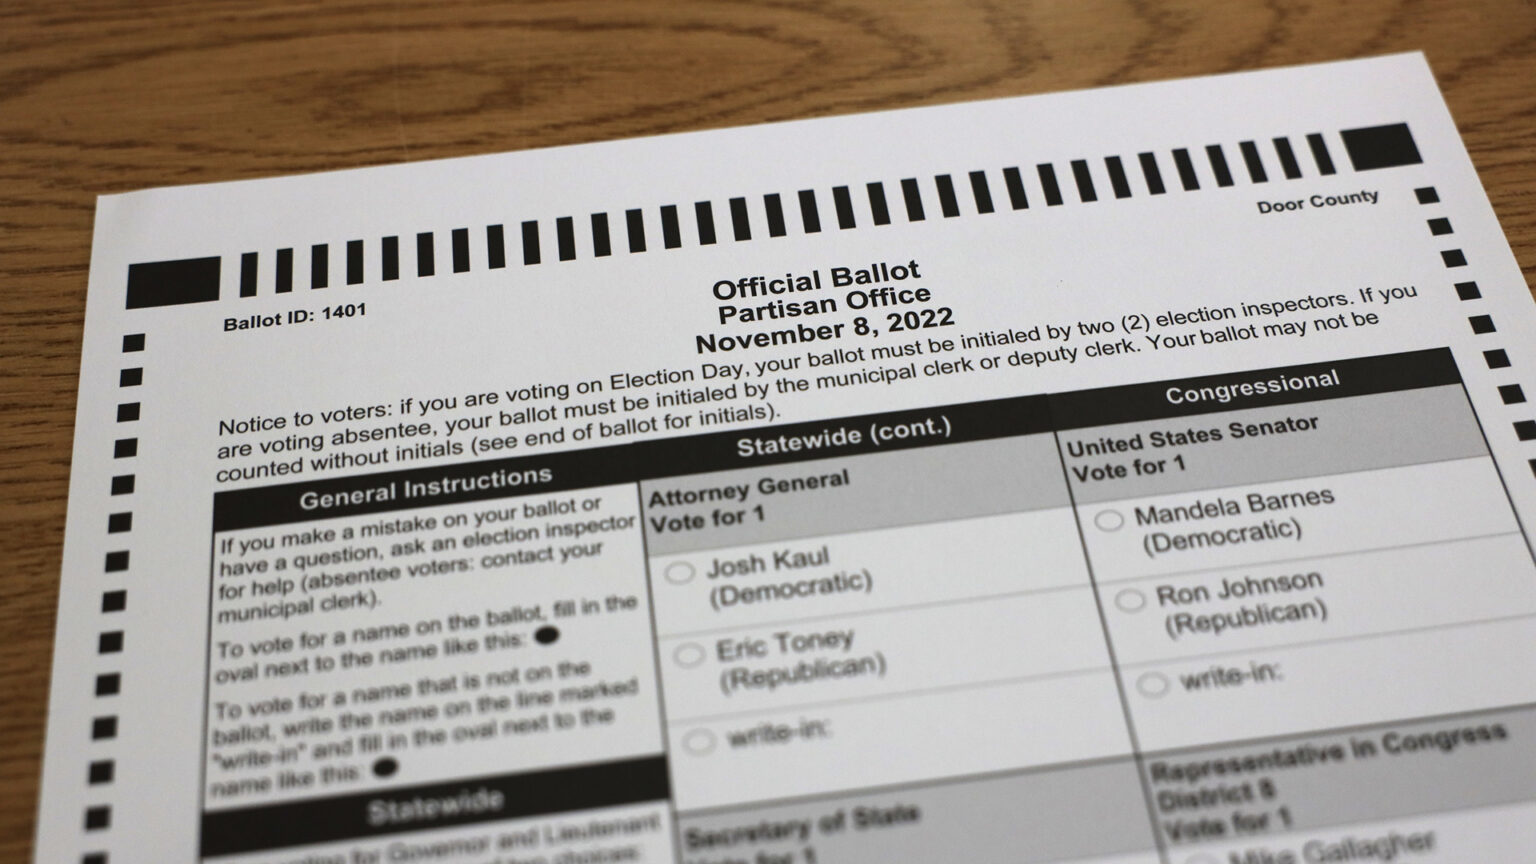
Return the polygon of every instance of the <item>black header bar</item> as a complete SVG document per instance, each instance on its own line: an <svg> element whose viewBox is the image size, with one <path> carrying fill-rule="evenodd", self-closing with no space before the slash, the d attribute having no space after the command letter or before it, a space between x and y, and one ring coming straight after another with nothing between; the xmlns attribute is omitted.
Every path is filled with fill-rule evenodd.
<svg viewBox="0 0 1536 864"><path fill-rule="evenodd" d="M205 812L202 817L200 850L202 858L227 855L567 812L667 800L671 792L666 758L658 756L359 793L229 810Z"/></svg>
<svg viewBox="0 0 1536 864"><path fill-rule="evenodd" d="M1442 348L1408 353L1273 368L1055 394L1049 398L1056 429L1065 430L1351 397L1462 383L1450 351Z"/></svg>
<svg viewBox="0 0 1536 864"><path fill-rule="evenodd" d="M224 531L531 494L540 494L660 478L1051 432L1045 396L1031 396L663 439L523 457L384 472L221 492L214 496L214 531Z"/></svg>
<svg viewBox="0 0 1536 864"><path fill-rule="evenodd" d="M1439 349L1037 396L1020 397L646 441L522 457L407 469L219 492L214 497L214 531L225 531L524 495L541 494L695 474L1051 432L1070 429L1291 404L1461 383L1450 350Z"/></svg>

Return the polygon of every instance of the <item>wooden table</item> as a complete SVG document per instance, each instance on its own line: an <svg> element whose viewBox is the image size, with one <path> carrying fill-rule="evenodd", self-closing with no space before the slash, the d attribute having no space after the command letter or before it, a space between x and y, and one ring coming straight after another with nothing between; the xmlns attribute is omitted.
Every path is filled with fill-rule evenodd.
<svg viewBox="0 0 1536 864"><path fill-rule="evenodd" d="M849 0L825 4L787 0L551 0L527 2L155 2L131 3L12 0L0 8L0 410L0 563L0 634L0 862L29 860L52 641L94 196L160 185L230 180L1184 76L1422 49L1429 57L1528 281L1536 269L1536 9L1531 0L1357 0L1347 3L1126 0L1044 0L1040 2Z"/></svg>

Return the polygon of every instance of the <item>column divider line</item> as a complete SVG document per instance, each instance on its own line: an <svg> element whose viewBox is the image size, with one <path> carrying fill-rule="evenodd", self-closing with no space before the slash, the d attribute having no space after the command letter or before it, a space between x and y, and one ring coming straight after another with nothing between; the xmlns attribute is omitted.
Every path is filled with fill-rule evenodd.
<svg viewBox="0 0 1536 864"><path fill-rule="evenodd" d="M666 805L670 815L674 863L683 864L682 847L678 814L676 773L673 766L662 669L661 644L658 629L654 592L645 527L645 509L641 480L636 480L632 483L636 499L639 534L642 546L641 555L648 605L647 611L650 625L655 685L657 689L658 719L662 750L666 761L669 784L669 793Z"/></svg>
<svg viewBox="0 0 1536 864"><path fill-rule="evenodd" d="M1083 560L1096 606L1114 678L1131 747L1131 754L1138 780L1142 790L1153 841L1160 861L1164 864L1171 864L1170 854L1158 825L1153 797L1144 767L1144 758L1126 692L1122 672L1110 631L1099 587L1086 541L1080 513L1071 484L1069 470L1062 452L1058 425L1053 415L1050 425L1058 456L1058 460L1083 555Z"/></svg>

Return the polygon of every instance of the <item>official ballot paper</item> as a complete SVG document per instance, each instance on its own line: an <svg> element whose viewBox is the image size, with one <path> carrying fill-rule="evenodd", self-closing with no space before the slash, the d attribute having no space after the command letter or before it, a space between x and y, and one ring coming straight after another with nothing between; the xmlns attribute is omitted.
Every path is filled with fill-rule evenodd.
<svg viewBox="0 0 1536 864"><path fill-rule="evenodd" d="M1398 57L277 179L146 191L100 198L90 281L36 862L350 864L375 862L791 864L966 861L1232 864L1527 861L1536 845L1536 405L1536 314L1423 56Z"/></svg>

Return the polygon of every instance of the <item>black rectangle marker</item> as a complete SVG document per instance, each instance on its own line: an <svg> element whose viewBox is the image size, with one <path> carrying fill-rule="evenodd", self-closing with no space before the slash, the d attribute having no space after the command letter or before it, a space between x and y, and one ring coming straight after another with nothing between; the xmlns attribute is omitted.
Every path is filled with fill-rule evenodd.
<svg viewBox="0 0 1536 864"><path fill-rule="evenodd" d="M660 208L663 232L664 248L672 249L681 247L680 230L680 224L677 207L673 205L665 205Z"/></svg>
<svg viewBox="0 0 1536 864"><path fill-rule="evenodd" d="M538 223L534 220L522 222L521 229L524 265L538 265L541 261L541 253Z"/></svg>
<svg viewBox="0 0 1536 864"><path fill-rule="evenodd" d="M907 215L909 222L921 221L925 219L925 215L918 184L915 178L902 179L901 184Z"/></svg>
<svg viewBox="0 0 1536 864"><path fill-rule="evenodd" d="M734 239L739 242L752 239L745 197L732 197L728 202L731 218Z"/></svg>
<svg viewBox="0 0 1536 864"><path fill-rule="evenodd" d="M1397 123L1388 125L1342 130L1341 134L1350 160L1356 171L1360 171L1417 164L1423 161L1407 123Z"/></svg>
<svg viewBox="0 0 1536 864"><path fill-rule="evenodd" d="M364 245L361 239L346 241L346 281L348 285L361 284L364 280Z"/></svg>
<svg viewBox="0 0 1536 864"><path fill-rule="evenodd" d="M776 193L764 194L764 205L770 237L781 237L787 234L782 203L780 195Z"/></svg>
<svg viewBox="0 0 1536 864"><path fill-rule="evenodd" d="M1320 174L1325 175L1332 175L1337 172L1323 136L1318 133L1311 133L1306 136L1309 147Z"/></svg>
<svg viewBox="0 0 1536 864"><path fill-rule="evenodd" d="M1299 179L1302 175L1300 168L1293 149L1288 139L1284 136L1273 138L1273 144L1281 164L1283 173L1287 179Z"/></svg>
<svg viewBox="0 0 1536 864"><path fill-rule="evenodd" d="M1027 209L1028 203L1025 189L1020 171L1017 167L1006 167L1004 171L1005 185L1009 196L1011 208L1015 210Z"/></svg>
<svg viewBox="0 0 1536 864"><path fill-rule="evenodd" d="M214 257L129 264L127 277L126 308L132 309L215 301L219 298L220 258Z"/></svg>
<svg viewBox="0 0 1536 864"><path fill-rule="evenodd" d="M628 248L631 253L646 252L646 241L643 214L641 209L636 208L626 210L626 232L628 240Z"/></svg>
<svg viewBox="0 0 1536 864"><path fill-rule="evenodd" d="M593 244L593 251L594 257L605 257L611 255L611 241L608 218L606 212L590 214L590 222Z"/></svg>
<svg viewBox="0 0 1536 864"><path fill-rule="evenodd" d="M700 245L711 245L716 243L716 234L712 211L712 203L708 201L695 202L695 214L699 241Z"/></svg>
<svg viewBox="0 0 1536 864"><path fill-rule="evenodd" d="M328 244L314 244L312 248L310 273L312 289L322 289L328 287Z"/></svg>
<svg viewBox="0 0 1536 864"><path fill-rule="evenodd" d="M292 291L293 250L289 248L277 250L276 255L275 278L275 293L287 293Z"/></svg>
<svg viewBox="0 0 1536 864"><path fill-rule="evenodd" d="M458 273L467 272L470 268L470 257L468 233L468 228L458 228L451 231L451 244L452 266L453 272Z"/></svg>
<svg viewBox="0 0 1536 864"><path fill-rule="evenodd" d="M882 183L877 181L867 183L866 188L873 224L878 225L886 225L891 222L887 198Z"/></svg>
<svg viewBox="0 0 1536 864"><path fill-rule="evenodd" d="M1165 194L1166 189L1155 154L1151 152L1143 152L1138 155L1138 159L1149 193L1155 195Z"/></svg>
<svg viewBox="0 0 1536 864"><path fill-rule="evenodd" d="M1173 150L1173 155L1183 188L1187 191L1194 191L1200 188L1197 176L1187 149L1180 148Z"/></svg>
<svg viewBox="0 0 1536 864"><path fill-rule="evenodd" d="M420 232L417 236L417 246L416 253L417 273L418 277L429 277L435 274L435 253L434 238L432 232Z"/></svg>
<svg viewBox="0 0 1536 864"><path fill-rule="evenodd" d="M397 236L388 236L381 239L381 278L385 281L393 281L399 279L399 245Z"/></svg>
<svg viewBox="0 0 1536 864"><path fill-rule="evenodd" d="M241 297L252 297L257 295L258 264L258 252L242 253L241 260L240 287L239 292Z"/></svg>
<svg viewBox="0 0 1536 864"><path fill-rule="evenodd" d="M488 269L505 269L506 263L504 229L501 224L487 225L486 232L487 262Z"/></svg>
<svg viewBox="0 0 1536 864"><path fill-rule="evenodd" d="M848 186L838 186L833 188L834 205L840 229L846 230L856 227L850 193Z"/></svg>
<svg viewBox="0 0 1536 864"><path fill-rule="evenodd" d="M560 261L574 260L576 256L575 247L573 217L557 217L556 222L557 244L557 254Z"/></svg>
<svg viewBox="0 0 1536 864"><path fill-rule="evenodd" d="M821 229L818 207L815 196L814 190L807 189L798 191L798 199L801 212L804 231L808 233L818 233Z"/></svg>
<svg viewBox="0 0 1536 864"><path fill-rule="evenodd" d="M994 212L994 206L985 172L979 170L969 172L969 178L975 203L979 214L988 214Z"/></svg>
<svg viewBox="0 0 1536 864"><path fill-rule="evenodd" d="M104 830L111 826L111 807L102 805L89 807L85 810L84 828L88 831Z"/></svg>
<svg viewBox="0 0 1536 864"><path fill-rule="evenodd" d="M1112 188L1117 199L1127 198L1131 196L1131 192L1128 179L1125 173L1121 159L1117 156L1111 156L1105 158L1105 165L1110 177Z"/></svg>
<svg viewBox="0 0 1536 864"><path fill-rule="evenodd" d="M1070 163L1073 172L1075 183L1077 187L1080 199L1084 203L1097 201L1097 195L1089 167L1086 160L1074 160Z"/></svg>
<svg viewBox="0 0 1536 864"><path fill-rule="evenodd" d="M1048 207L1061 205L1063 201L1053 164L1042 163L1037 166L1037 171Z"/></svg>
<svg viewBox="0 0 1536 864"><path fill-rule="evenodd" d="M1206 146L1206 151L1210 165L1219 187L1228 187L1235 184L1223 151L1219 144L1214 144Z"/></svg>
<svg viewBox="0 0 1536 864"><path fill-rule="evenodd" d="M935 176L935 180L943 216L947 218L959 217L959 211L958 204L951 176L947 174Z"/></svg>
<svg viewBox="0 0 1536 864"><path fill-rule="evenodd" d="M1268 178L1255 143L1251 141L1241 141L1239 145L1248 172L1253 183L1266 183Z"/></svg>

